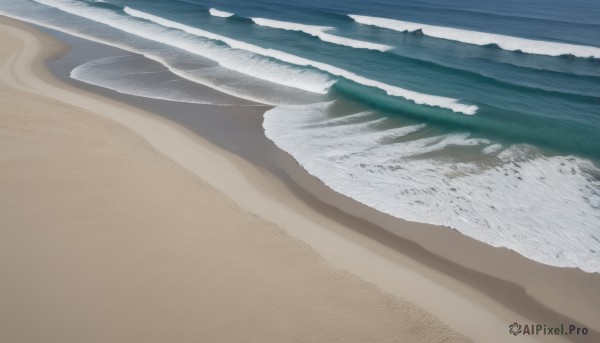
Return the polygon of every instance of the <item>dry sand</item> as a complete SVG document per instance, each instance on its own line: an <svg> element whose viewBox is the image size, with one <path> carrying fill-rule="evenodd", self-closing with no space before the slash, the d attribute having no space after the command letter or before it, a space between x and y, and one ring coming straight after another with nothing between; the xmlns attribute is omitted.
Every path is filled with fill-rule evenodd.
<svg viewBox="0 0 600 343"><path fill-rule="evenodd" d="M0 342L122 342L349 341L364 342L387 341L463 341L467 340L421 309L385 293L349 273L332 268L311 248L274 225L242 209L226 196L157 150L129 129L102 116L120 114L135 110L107 103L99 108L79 94L72 94L56 85L45 84L42 60L60 53L65 47L46 37L42 40L4 18L0 23L0 59L2 63L0 82L0 276Z"/></svg>

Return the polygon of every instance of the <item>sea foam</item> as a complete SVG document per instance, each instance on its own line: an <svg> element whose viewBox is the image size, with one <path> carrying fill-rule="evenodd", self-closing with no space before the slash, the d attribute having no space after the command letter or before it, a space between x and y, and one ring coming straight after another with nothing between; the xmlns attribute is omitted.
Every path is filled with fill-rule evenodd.
<svg viewBox="0 0 600 343"><path fill-rule="evenodd" d="M239 49L251 52L260 55L273 58L294 65L312 67L326 72L333 75L343 77L347 79L364 85L381 89L391 96L401 97L414 102L420 105L425 105L443 108L469 115L475 114L478 106L459 103L459 100L445 97L425 94L390 85L376 80L369 79L351 72L325 63L314 61L298 56L273 49L264 48L227 37L219 35L143 12L126 7L125 12L133 16L151 21L165 27L176 29L189 33L193 35L223 42L235 49ZM330 82L324 85L327 90L334 82Z"/></svg>
<svg viewBox="0 0 600 343"><path fill-rule="evenodd" d="M357 40L338 36L326 32L335 29L332 27L301 24L274 20L262 18L251 18L254 23L261 26L285 30L292 31L299 31L318 38L323 41L339 45L360 49L367 49L385 52L393 49L392 46Z"/></svg>
<svg viewBox="0 0 600 343"><path fill-rule="evenodd" d="M228 13L230 12L221 11L213 8L209 8L209 13L213 16L225 18L228 18L234 15L234 13Z"/></svg>
<svg viewBox="0 0 600 343"><path fill-rule="evenodd" d="M364 85L381 89L391 96L401 97L417 104L438 107L469 115L475 114L478 106L459 103L457 99L425 94L405 89L367 78L337 67L273 49L264 48L173 21L127 7L123 8L128 15L155 23L160 26L146 25L142 22L131 20L104 10L92 8L82 3L66 0L35 0L36 2L116 28L143 38L170 45L215 61L224 67L256 78L315 93L325 94L336 81L322 73L292 66L312 67L335 76L339 76ZM223 42L235 50L219 46L207 41L191 41L177 32L165 30L164 28L175 29L202 38ZM292 65L277 64L260 56L272 58ZM248 55L243 52L253 53Z"/></svg>
<svg viewBox="0 0 600 343"><path fill-rule="evenodd" d="M554 42L535 40L503 35L462 29L429 25L391 19L357 15L350 15L348 16L358 23L389 29L402 32L412 32L419 31L428 36L443 39L482 46L495 44L503 50L512 51L520 51L524 53L541 55L554 56L570 55L583 58L600 58L600 48L596 47Z"/></svg>
<svg viewBox="0 0 600 343"><path fill-rule="evenodd" d="M279 75L269 75L276 70L271 70L275 64L267 60L260 59L258 56L254 58L254 65L263 68L250 69L251 65L245 64L249 61L237 61L224 54L213 55L206 49L196 49L186 46L183 48L189 51L209 58L230 69L240 72L262 79L288 86L301 89L312 92L323 94L327 93L328 89L335 81L330 79L324 74L319 74L308 70L289 68L297 71L296 77L291 77L290 72ZM276 50L259 47L254 45L183 24L162 18L148 13L125 7L124 11L131 16L147 20L164 27L179 30L185 32L194 36L223 42L232 48L263 56L277 58L278 55L282 53ZM288 55L292 57L287 59L278 58L279 60L293 64L299 64L291 62L296 56ZM308 82L307 76L313 76L317 82ZM163 42L172 45L178 44L176 42L168 41ZM277 65L282 69L287 68L287 66L281 65Z"/></svg>
<svg viewBox="0 0 600 343"><path fill-rule="evenodd" d="M332 119L328 114L333 102L299 106L279 106L265 113L263 125L266 134L277 146L291 154L308 172L321 180L332 189L380 211L406 220L448 226L478 240L497 247L506 247L536 261L560 267L576 267L588 272L600 272L600 181L593 175L600 175L600 170L590 161L570 156L543 156L533 146L515 145L504 147L490 140L471 137L467 132L432 136L422 132L426 128L424 124L395 127L383 117L362 112ZM479 150L479 157L472 159L468 157Z"/></svg>
<svg viewBox="0 0 600 343"><path fill-rule="evenodd" d="M214 61L225 68L263 80L290 87L314 93L325 94L334 81L326 74L295 67L289 65L279 64L246 51L234 50L221 46L209 40L202 41L185 36L182 32L170 31L163 26L159 26L119 15L100 9L93 8L77 2L60 0L35 0L39 3L57 8L63 11L95 21L134 35L178 48ZM201 30L195 29L196 36L222 41L224 37ZM125 7L126 12L134 16L145 17L158 20L162 19Z"/></svg>

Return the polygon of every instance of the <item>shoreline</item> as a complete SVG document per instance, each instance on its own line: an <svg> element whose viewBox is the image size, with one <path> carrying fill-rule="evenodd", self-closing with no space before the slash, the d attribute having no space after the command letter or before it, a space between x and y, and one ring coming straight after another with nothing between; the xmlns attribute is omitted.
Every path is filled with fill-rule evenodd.
<svg viewBox="0 0 600 343"><path fill-rule="evenodd" d="M2 132L0 143L0 173L3 179L0 217L4 225L0 231L0 270L5 278L0 291L0 332L3 340L14 342L90 342L241 341L396 341L469 341L424 311L381 290L349 273L332 267L310 247L269 222L240 208L228 197L154 147L190 153L197 152L182 135L138 109L74 89L55 80L44 66L44 59L60 56L68 46L23 24L0 17L2 72L0 77ZM120 119L153 137L152 143L116 121L110 117ZM214 170L224 174L234 170Z"/></svg>
<svg viewBox="0 0 600 343"><path fill-rule="evenodd" d="M501 309L496 313L510 323L517 313L524 313L535 322L582 322L591 329L595 318L600 315L600 299L595 290L600 288L600 274L590 274L577 269L548 266L528 259L511 250L493 247L462 234L454 229L427 224L409 222L384 214L333 191L316 178L310 175L290 156L265 137L262 127L262 113L246 114L243 118L221 111L213 117L203 118L203 125L199 125L189 113L199 106L178 104L126 95L71 79L67 73L76 63L50 67L64 82L144 109L166 118L193 139L201 137L200 141L217 146L221 152L234 160L241 159L259 169L250 180L263 192L302 211L320 219L320 225L360 246L366 247L389 262L404 265L411 265L418 274L425 274L430 279L445 285L468 284L454 287L454 291L463 294L471 294L473 289L483 294L477 301L492 303ZM385 290L401 297L423 286L418 283L407 287L396 280L390 280L384 272L375 275L368 264L361 268L350 264L351 256L340 257L341 251L329 252L330 247L322 246L318 250L329 261L337 261L335 265L342 269L354 268L353 272L372 281ZM276 217L260 208L254 208L253 200L235 199L235 189L223 190L247 209L286 228L293 228L296 224ZM434 300L422 298L417 294L410 294L416 303L434 313L445 312L441 297ZM309 243L314 248L322 244L318 239L303 232L303 228L295 228L291 234ZM241 134L242 140L234 135L219 136L225 128ZM60 33L60 39L73 39L76 47L81 39ZM185 114L181 116L169 115L173 108ZM446 313L447 320L455 320L452 313ZM480 316L474 315L472 319L476 321ZM393 273L393 266L388 273Z"/></svg>
<svg viewBox="0 0 600 343"><path fill-rule="evenodd" d="M277 148L261 134L261 113L256 112L239 121L239 116L229 115L228 124L237 123L239 132L249 132L243 136L251 142L250 146L265 148L260 156L244 151L244 141L236 142L238 151L222 142L191 125L191 118L160 118L158 113L151 118L154 122L143 128L136 126L141 121L115 116L111 118L135 131L161 152L222 191L244 208L280 226L293 236L307 243L336 268L347 270L376 285L383 290L407 300L430 312L454 329L478 341L493 338L506 339L507 325L513 321L531 320L551 324L558 321L581 322L591 330L588 340L597 337L598 326L592 326L600 311L597 289L600 284L600 276L579 271L541 265L506 249L490 247L447 228L407 222L382 214L333 192L309 175L289 156ZM155 107L160 101L142 100L89 86L82 89L94 90L98 101L103 101L102 95L146 109ZM78 83L59 73L59 78L73 86ZM211 160L210 169L200 161L207 157ZM456 307L468 313L456 317ZM223 124L214 118L213 127ZM478 323L479 328L471 328L469 323ZM174 108L173 104L162 104L166 108ZM269 160L260 159L265 156L276 156ZM250 191L239 192L241 185ZM158 133L168 132L168 139ZM181 144L175 148L173 140ZM424 295L422 289L431 290ZM223 169L228 169L225 179ZM192 143L197 146L191 151Z"/></svg>

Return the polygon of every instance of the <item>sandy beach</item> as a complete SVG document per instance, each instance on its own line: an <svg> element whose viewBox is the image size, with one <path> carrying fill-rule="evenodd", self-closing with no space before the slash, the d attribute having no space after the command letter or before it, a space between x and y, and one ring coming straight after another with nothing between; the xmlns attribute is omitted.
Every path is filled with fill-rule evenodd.
<svg viewBox="0 0 600 343"><path fill-rule="evenodd" d="M82 342L249 341L464 342L509 342L508 325L513 322L581 325L591 330L586 337L569 337L574 341L597 341L600 310L600 277L577 270L543 266L505 249L496 249L443 228L394 220L326 190L281 152L277 168L256 162L261 157L242 157L202 137L183 121L151 113L144 104L138 107L67 84L48 71L44 62L65 55L69 46L16 20L1 18L0 25L2 71L0 89L0 194L0 270L4 281L0 289L0 339L9 342ZM243 123L259 137L261 107L206 108L207 111L253 112ZM535 341L562 341L564 337L530 337Z"/></svg>

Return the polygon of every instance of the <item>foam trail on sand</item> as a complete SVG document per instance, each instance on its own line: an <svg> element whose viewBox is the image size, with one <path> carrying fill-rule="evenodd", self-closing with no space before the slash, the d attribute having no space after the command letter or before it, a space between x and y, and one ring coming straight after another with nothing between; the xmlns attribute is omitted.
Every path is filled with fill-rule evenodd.
<svg viewBox="0 0 600 343"><path fill-rule="evenodd" d="M263 48L258 46L205 31L200 29L175 22L143 12L126 7L125 12L136 17L154 22L162 26L180 30L201 37L221 41L233 48L248 51L260 55L273 58L287 63L302 66L310 66L364 85L381 89L391 96L401 97L419 104L444 108L469 115L475 114L478 108L474 105L461 104L459 100L445 97L425 94L386 84L382 82L366 78L349 71L327 64L306 59L295 55L272 49ZM326 85L326 90L334 83L332 82ZM35 0L38 1L47 1L45 0Z"/></svg>
<svg viewBox="0 0 600 343"><path fill-rule="evenodd" d="M209 13L213 16L225 18L228 18L234 15L234 13L228 13L230 12L221 11L213 8L209 8Z"/></svg>
<svg viewBox="0 0 600 343"><path fill-rule="evenodd" d="M384 18L356 15L350 15L348 16L358 23L389 29L402 32L409 32L420 31L427 36L481 46L494 44L504 50L511 51L520 51L524 53L541 55L554 56L570 55L583 58L600 58L600 48L596 47L554 42L535 40L503 35L469 30L423 24Z"/></svg>
<svg viewBox="0 0 600 343"><path fill-rule="evenodd" d="M254 23L261 26L285 30L303 32L307 34L318 38L323 41L339 45L360 49L366 49L375 50L383 52L394 49L392 46L357 40L338 36L326 32L334 29L333 27L309 25L274 20L262 18L251 18Z"/></svg>
<svg viewBox="0 0 600 343"><path fill-rule="evenodd" d="M79 65L70 72L70 77L77 80L116 91L120 93L168 101L225 106L229 104L216 103L205 98L196 89L186 85L179 86L180 83L187 81L192 85L198 86L184 78L166 80L154 77L170 71L166 66L158 63L151 65L139 62L135 55L125 55L98 59Z"/></svg>

